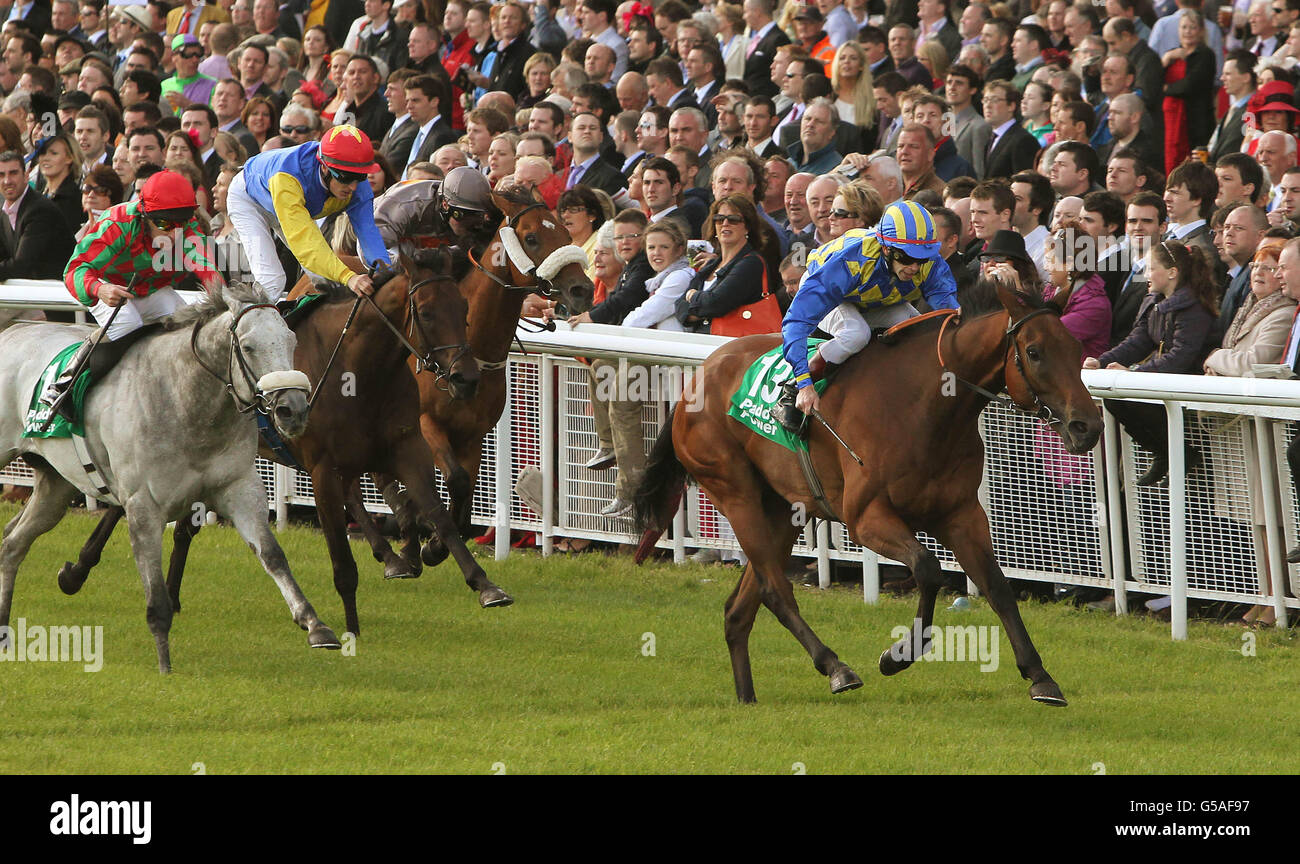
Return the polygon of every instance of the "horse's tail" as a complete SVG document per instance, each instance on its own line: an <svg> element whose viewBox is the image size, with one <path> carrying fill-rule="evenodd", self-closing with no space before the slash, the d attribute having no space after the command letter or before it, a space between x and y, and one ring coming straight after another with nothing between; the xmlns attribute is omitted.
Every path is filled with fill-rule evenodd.
<svg viewBox="0 0 1300 864"><path fill-rule="evenodd" d="M677 508L686 479L687 473L676 454L672 438L676 407L673 408L651 451L642 479L633 493L636 526L645 531L661 533L669 524Z"/></svg>

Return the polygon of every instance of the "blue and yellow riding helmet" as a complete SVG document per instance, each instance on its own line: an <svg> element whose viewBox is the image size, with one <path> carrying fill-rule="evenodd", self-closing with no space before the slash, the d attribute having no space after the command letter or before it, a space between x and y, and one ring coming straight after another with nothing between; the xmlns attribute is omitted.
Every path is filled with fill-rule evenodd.
<svg viewBox="0 0 1300 864"><path fill-rule="evenodd" d="M883 246L896 250L909 258L920 260L934 260L940 257L941 244L937 238L933 221L930 214L924 207L909 201L898 201L888 206L876 229L876 237Z"/></svg>

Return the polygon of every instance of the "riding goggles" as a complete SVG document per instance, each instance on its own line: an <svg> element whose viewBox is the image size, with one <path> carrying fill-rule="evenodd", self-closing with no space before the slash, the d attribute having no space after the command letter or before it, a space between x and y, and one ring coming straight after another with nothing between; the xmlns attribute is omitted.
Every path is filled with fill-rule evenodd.
<svg viewBox="0 0 1300 864"><path fill-rule="evenodd" d="M346 172L326 165L326 171L331 178L336 181L345 184L350 184L359 183L367 179L367 175L358 173Z"/></svg>

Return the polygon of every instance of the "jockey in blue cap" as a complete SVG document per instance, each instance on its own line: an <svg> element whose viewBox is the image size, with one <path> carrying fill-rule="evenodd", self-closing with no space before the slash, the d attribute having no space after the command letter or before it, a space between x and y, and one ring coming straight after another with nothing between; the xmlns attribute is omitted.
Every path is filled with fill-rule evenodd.
<svg viewBox="0 0 1300 864"><path fill-rule="evenodd" d="M819 397L812 383L823 375L827 364L841 364L869 342L872 327L888 327L920 313L911 304L922 297L933 309L958 308L955 280L940 253L940 244L929 212L911 201L898 201L888 206L876 229L853 229L810 253L806 273L783 321L783 356L793 369L792 378L786 382L778 414L786 426L796 430L804 416L819 407ZM807 338L818 325L835 336L821 345L810 363L807 352Z"/></svg>

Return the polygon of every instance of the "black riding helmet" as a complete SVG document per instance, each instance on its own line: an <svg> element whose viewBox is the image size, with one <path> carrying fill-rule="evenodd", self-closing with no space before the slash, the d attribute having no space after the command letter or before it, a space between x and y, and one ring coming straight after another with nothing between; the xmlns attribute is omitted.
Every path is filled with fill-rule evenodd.
<svg viewBox="0 0 1300 864"><path fill-rule="evenodd" d="M445 219L454 218L473 227L482 227L494 209L491 197L491 188L486 177L474 169L463 165L451 170L441 184L439 191L439 212Z"/></svg>

